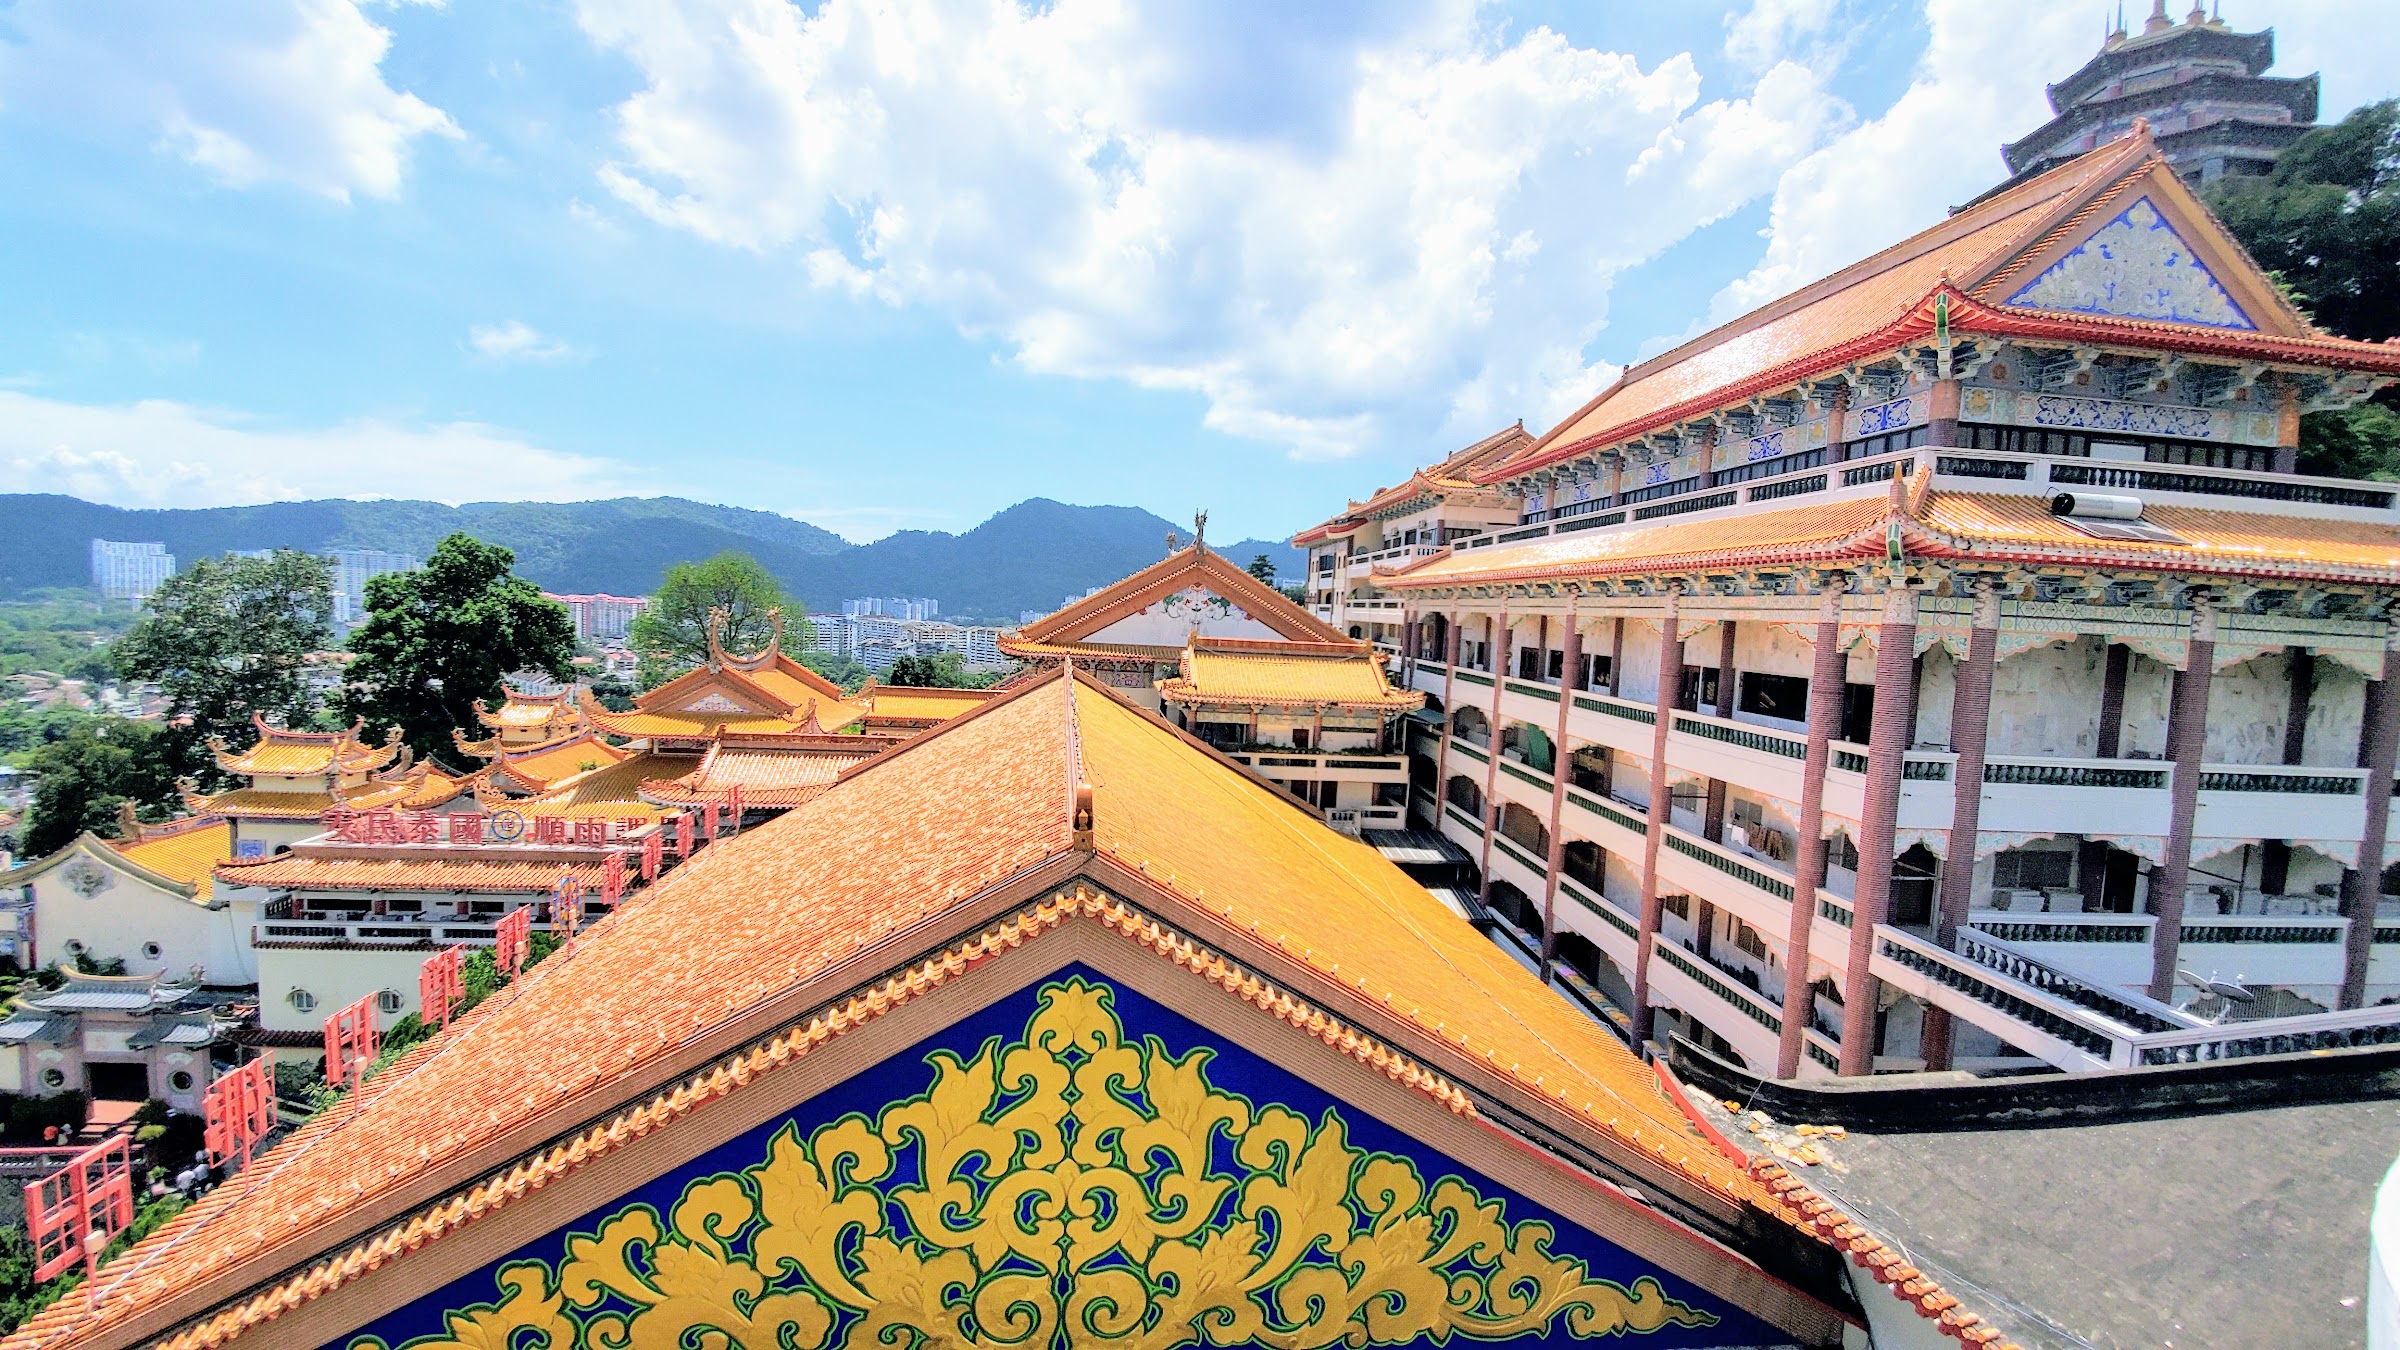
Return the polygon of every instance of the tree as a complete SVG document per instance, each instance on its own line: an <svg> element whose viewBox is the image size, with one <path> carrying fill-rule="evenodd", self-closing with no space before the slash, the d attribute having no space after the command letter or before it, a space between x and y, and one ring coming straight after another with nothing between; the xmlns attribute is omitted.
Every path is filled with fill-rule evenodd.
<svg viewBox="0 0 2400 1350"><path fill-rule="evenodd" d="M847 693L854 692L869 678L871 672L859 661L837 650L812 647L799 658L803 664Z"/></svg>
<svg viewBox="0 0 2400 1350"><path fill-rule="evenodd" d="M367 720L370 739L396 726L418 754L457 764L451 731L472 726L476 699L494 705L504 697L503 675L531 670L562 680L568 677L576 640L574 622L565 607L542 597L532 583L512 575L514 552L456 532L441 541L421 569L370 577L366 589L368 617L352 636L353 662L344 701L347 714Z"/></svg>
<svg viewBox="0 0 2400 1350"><path fill-rule="evenodd" d="M202 559L168 579L149 600L142 616L112 649L113 664L124 678L155 682L169 700L169 725L158 748L182 772L212 779L216 773L201 747L210 735L246 742L253 713L302 729L313 723L320 701L306 678L309 657L333 645L331 565L326 560L292 550L278 550L266 558L227 556Z"/></svg>
<svg viewBox="0 0 2400 1350"><path fill-rule="evenodd" d="M2347 337L2377 342L2400 334L2400 100L2388 100L2355 110L2340 123L2313 130L2293 143L2265 178L2221 179L2210 190L2211 206L2256 260L2281 280L2321 326Z"/></svg>
<svg viewBox="0 0 2400 1350"><path fill-rule="evenodd" d="M903 656L896 659L883 683L895 687L983 688L997 682L997 674L969 672L962 654L954 651L942 651L928 654Z"/></svg>
<svg viewBox="0 0 2400 1350"><path fill-rule="evenodd" d="M2320 325L2345 337L2376 342L2400 335L2400 99L2361 107L2337 124L2315 129L2294 142L2264 178L2223 179L2211 186L2210 204L2231 232ZM2374 401L2343 410L2309 413L2302 420L2299 464L2302 471L2333 476L2400 479L2400 424L2391 390Z"/></svg>
<svg viewBox="0 0 2400 1350"><path fill-rule="evenodd" d="M1276 584L1277 568L1271 557L1265 553L1255 554L1246 569L1248 574L1271 588Z"/></svg>
<svg viewBox="0 0 2400 1350"><path fill-rule="evenodd" d="M648 689L709 659L709 623L712 612L722 611L726 619L721 642L727 651L750 653L767 646L774 630L769 610L785 615L781 650L797 658L813 641L813 631L776 578L747 554L728 550L703 561L674 563L667 568L660 586L631 627L629 641L639 656L638 683Z"/></svg>
<svg viewBox="0 0 2400 1350"><path fill-rule="evenodd" d="M27 771L39 776L21 847L27 856L40 857L64 847L87 830L115 838L120 804L132 801L152 819L163 819L176 797L174 768L157 742L164 733L145 723L114 717L90 717L66 725L57 737L27 752L22 762Z"/></svg>

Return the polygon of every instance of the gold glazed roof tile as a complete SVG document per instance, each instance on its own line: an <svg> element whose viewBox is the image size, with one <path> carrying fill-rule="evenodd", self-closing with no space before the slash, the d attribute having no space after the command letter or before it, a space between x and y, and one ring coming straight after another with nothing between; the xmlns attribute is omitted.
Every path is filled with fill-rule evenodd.
<svg viewBox="0 0 2400 1350"><path fill-rule="evenodd" d="M1365 644L1302 645L1215 640L1194 642L1184 654L1180 675L1157 683L1163 698L1184 704L1282 705L1310 704L1398 712L1423 706L1423 694L1393 689L1386 678L1382 657Z"/></svg>
<svg viewBox="0 0 2400 1350"><path fill-rule="evenodd" d="M141 841L116 845L117 852L129 862L171 880L196 887L194 899L205 903L212 893L211 868L231 856L231 824L221 819L148 836Z"/></svg>

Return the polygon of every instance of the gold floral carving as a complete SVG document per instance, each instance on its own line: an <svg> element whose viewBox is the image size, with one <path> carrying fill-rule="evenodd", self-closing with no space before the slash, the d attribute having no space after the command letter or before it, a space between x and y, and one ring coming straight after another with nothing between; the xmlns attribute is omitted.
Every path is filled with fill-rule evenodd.
<svg viewBox="0 0 2400 1350"><path fill-rule="evenodd" d="M1540 1334L1561 1323L1577 1337L1714 1325L1718 1317L1669 1297L1653 1276L1625 1286L1593 1276L1580 1259L1551 1253L1552 1228L1537 1219L1508 1223L1503 1207L1452 1175L1428 1185L1410 1159L1353 1146L1336 1110L1313 1122L1279 1104L1257 1104L1210 1082L1206 1047L1175 1056L1154 1036L1127 1044L1107 987L1073 979L1047 986L1019 1040L989 1040L971 1060L934 1051L935 1081L926 1093L801 1134L786 1124L757 1166L694 1180L666 1213L637 1203L568 1238L562 1260L504 1265L496 1301L448 1312L445 1334L410 1342L405 1350L1001 1350L1062 1345L1132 1350L1251 1343L1288 1350ZM381 1341L361 1337L350 1350L380 1350Z"/></svg>

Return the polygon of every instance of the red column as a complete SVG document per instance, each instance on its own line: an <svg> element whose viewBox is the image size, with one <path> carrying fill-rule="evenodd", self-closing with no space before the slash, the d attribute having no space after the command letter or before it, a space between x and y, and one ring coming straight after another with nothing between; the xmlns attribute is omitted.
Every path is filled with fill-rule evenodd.
<svg viewBox="0 0 2400 1350"><path fill-rule="evenodd" d="M1497 779L1501 745L1501 699L1508 671L1510 634L1507 610L1504 605L1491 627L1490 658L1491 698L1488 714L1486 776L1483 792L1482 837L1480 864L1479 900L1488 905L1491 892L1490 860L1493 848L1492 837L1497 831L1501 805L1497 799Z"/></svg>
<svg viewBox="0 0 2400 1350"><path fill-rule="evenodd" d="M1433 828L1439 832L1444 811L1447 807L1448 768L1451 761L1451 748L1454 732L1456 670L1460 660L1462 645L1462 632L1458 614L1454 612L1447 616L1448 644L1442 691L1442 729L1438 751L1436 781L1434 792Z"/></svg>
<svg viewBox="0 0 2400 1350"><path fill-rule="evenodd" d="M1626 619L1621 616L1614 620L1611 647L1611 667L1607 692L1613 697L1621 696L1622 686L1623 654Z"/></svg>
<svg viewBox="0 0 2400 1350"><path fill-rule="evenodd" d="M1879 983L1870 970L1878 926L1888 917L1895 848L1897 808L1908 740L1917 607L1915 594L1895 578L1886 594L1878 637L1874 704L1862 814L1857 882L1846 985L1840 1070L1845 1077L1872 1073Z"/></svg>
<svg viewBox="0 0 2400 1350"><path fill-rule="evenodd" d="M1657 869L1661 841L1671 813L1667 761L1668 738L1682 675L1680 627L1680 590L1670 585L1661 618L1661 641L1652 750L1650 798L1647 811L1642 871L1642 887L1635 967L1632 973L1632 1031L1637 1048L1650 1039L1653 1017L1648 995L1648 966L1663 913Z"/></svg>
<svg viewBox="0 0 2400 1350"><path fill-rule="evenodd" d="M2344 974L2336 1006L2345 1010L2363 1006L2389 823L2396 753L2400 746L2400 698L2395 697L2391 653L2386 651L2384 678L2368 682L2363 711L2359 760L2367 772L2364 827L2357 866L2345 870L2341 887L2341 908L2349 922L2344 955Z"/></svg>
<svg viewBox="0 0 2400 1350"><path fill-rule="evenodd" d="M1827 461L1832 464L1842 463L1846 457L1845 430L1850 390L1846 384L1838 386L1833 390L1828 408L1828 430Z"/></svg>
<svg viewBox="0 0 2400 1350"><path fill-rule="evenodd" d="M1716 694L1711 711L1718 718L1731 718L1734 704L1736 621L1729 618L1721 621ZM1723 843L1723 819L1727 804L1728 784L1712 776L1707 782L1703 833L1711 842Z"/></svg>
<svg viewBox="0 0 2400 1350"><path fill-rule="evenodd" d="M2175 674L2166 748L2172 765L2169 830L2164 861L2152 872L2151 906L2157 920L2153 932L2150 997L2164 1001L2172 996L2177 970L2199 780L2205 742L2208 700L2213 677L2214 621L2206 601L2195 604L2185 669Z"/></svg>
<svg viewBox="0 0 2400 1350"><path fill-rule="evenodd" d="M1839 577L1828 579L1820 598L1807 709L1808 726L1795 854L1795 884L1785 957L1786 976L1776 1077L1796 1078L1804 1049L1804 1033L1814 1010L1810 989L1810 949L1816 906L1816 891L1825 867L1823 799L1831 745L1839 721L1846 663L1840 644L1839 618L1845 583Z"/></svg>
<svg viewBox="0 0 2400 1350"><path fill-rule="evenodd" d="M1562 676L1559 688L1559 706L1554 735L1553 796L1548 819L1549 841L1543 907L1542 979L1548 981L1557 946L1556 898L1563 866L1563 809L1569 784L1567 753L1567 725L1582 655L1582 634L1573 609L1569 610L1563 642Z"/></svg>
<svg viewBox="0 0 2400 1350"><path fill-rule="evenodd" d="M1936 941L1947 948L1970 913L1996 651L2000 600L1998 589L1986 582L1977 586L1966 660L1958 672L1951 721L1951 738L1956 751L1953 815L1941 875ZM1923 1056L1929 1069L1947 1068L1950 1063L1952 1020L1947 1010L1928 1004L1924 1011Z"/></svg>

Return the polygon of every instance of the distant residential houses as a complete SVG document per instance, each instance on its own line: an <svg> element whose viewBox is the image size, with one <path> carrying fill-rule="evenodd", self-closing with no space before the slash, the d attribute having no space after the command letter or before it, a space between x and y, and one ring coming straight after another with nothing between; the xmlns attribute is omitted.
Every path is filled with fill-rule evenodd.
<svg viewBox="0 0 2400 1350"><path fill-rule="evenodd" d="M606 594L563 594L543 592L545 598L564 605L573 616L578 638L606 646L620 644L627 640L632 624L645 610L649 602L647 598L618 596Z"/></svg>
<svg viewBox="0 0 2400 1350"><path fill-rule="evenodd" d="M1001 668L1012 663L999 649L1000 628L995 626L961 625L936 620L889 617L878 614L847 613L810 615L817 649L839 653L855 660L877 675L887 672L903 656L956 652L969 667Z"/></svg>

